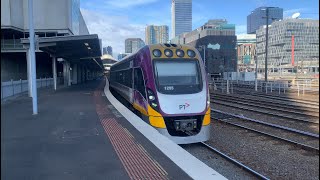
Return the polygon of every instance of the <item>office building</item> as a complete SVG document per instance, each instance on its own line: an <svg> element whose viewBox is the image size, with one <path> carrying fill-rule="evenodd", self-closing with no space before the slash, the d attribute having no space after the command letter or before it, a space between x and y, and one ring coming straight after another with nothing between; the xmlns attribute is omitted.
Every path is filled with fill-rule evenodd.
<svg viewBox="0 0 320 180"><path fill-rule="evenodd" d="M298 67L298 72L309 73L319 73L319 20L305 19L293 19L291 18L280 21L276 21L269 25L268 36L268 58L267 56L268 70L270 72L276 72L284 70L283 72L296 72ZM264 71L265 63L265 48L266 26L261 26L257 31L257 52L258 68L262 71Z"/></svg>
<svg viewBox="0 0 320 180"><path fill-rule="evenodd" d="M282 20L283 18L283 9L278 7L260 7L258 8L257 8L253 11L247 16L247 33L250 34L255 34L257 29L259 29L260 26L266 25L266 13L267 13L266 9L268 8L269 13L268 17L268 24L271 24L273 21L278 20Z"/></svg>
<svg viewBox="0 0 320 180"><path fill-rule="evenodd" d="M165 25L161 26L150 25L146 27L145 32L145 41L147 45L154 44L163 43L167 43L169 39L168 34L169 31L168 26Z"/></svg>
<svg viewBox="0 0 320 180"><path fill-rule="evenodd" d="M238 68L238 72L250 72L255 71L256 50L256 35L254 34L246 34L244 35L238 35L237 38L237 52Z"/></svg>
<svg viewBox="0 0 320 180"><path fill-rule="evenodd" d="M192 31L192 0L172 0L171 8L172 28L172 38L173 38L184 33Z"/></svg>
<svg viewBox="0 0 320 180"><path fill-rule="evenodd" d="M178 36L171 40L171 43L180 44L185 44L190 45L198 49L203 60L205 60L206 68L207 72L214 75L221 76L223 75L223 72L236 72L237 68L236 45L235 26L234 24L228 24L227 20L223 19L213 19L215 20L210 20L202 26L188 33L184 33Z"/></svg>
<svg viewBox="0 0 320 180"><path fill-rule="evenodd" d="M102 52L103 55L107 54L107 47L103 47L103 54Z"/></svg>
<svg viewBox="0 0 320 180"><path fill-rule="evenodd" d="M106 46L108 47L104 47L103 50L103 55L104 55L108 54L112 56L112 47L110 46Z"/></svg>
<svg viewBox="0 0 320 180"><path fill-rule="evenodd" d="M111 46L107 46L107 54L111 55L112 57L113 55L113 51Z"/></svg>
<svg viewBox="0 0 320 180"><path fill-rule="evenodd" d="M135 52L145 45L142 39L140 38L129 38L125 40L125 53L133 53Z"/></svg>

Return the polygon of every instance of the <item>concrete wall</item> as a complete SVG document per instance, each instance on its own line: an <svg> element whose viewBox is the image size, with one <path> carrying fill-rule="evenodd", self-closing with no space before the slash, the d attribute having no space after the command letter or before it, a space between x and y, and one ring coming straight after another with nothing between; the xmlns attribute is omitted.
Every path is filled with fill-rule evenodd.
<svg viewBox="0 0 320 180"><path fill-rule="evenodd" d="M1 0L1 26L7 26L11 25L11 16L8 16L9 13L10 15L10 4L9 0Z"/></svg>
<svg viewBox="0 0 320 180"><path fill-rule="evenodd" d="M71 17L72 5L72 0L33 0L33 9L34 25L35 31L44 30L52 31L53 30L60 30L61 33L68 32L72 32L72 21ZM27 30L29 26L28 25L28 0L1 0L1 26L11 26L22 29Z"/></svg>
<svg viewBox="0 0 320 180"><path fill-rule="evenodd" d="M89 33L88 29L84 20L81 12L80 11L79 22L79 35L88 35Z"/></svg>
<svg viewBox="0 0 320 180"><path fill-rule="evenodd" d="M11 13L10 11L11 21L11 25L18 28L23 29L24 27L24 19L20 17L23 17L23 2L20 0L10 0L10 7Z"/></svg>
<svg viewBox="0 0 320 180"><path fill-rule="evenodd" d="M69 3L67 3L71 0L53 0L55 1L49 0L33 0L33 8L34 26L35 30L40 29L68 29L72 30L68 23L70 18L69 13L69 8L70 10ZM23 5L24 25L24 29L28 29L29 28L28 23L28 1L22 0L19 1L23 1Z"/></svg>

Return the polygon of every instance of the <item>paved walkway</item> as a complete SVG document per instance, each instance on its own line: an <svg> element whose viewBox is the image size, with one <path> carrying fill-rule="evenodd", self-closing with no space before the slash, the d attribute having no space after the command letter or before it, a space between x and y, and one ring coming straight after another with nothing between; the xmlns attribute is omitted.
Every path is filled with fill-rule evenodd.
<svg viewBox="0 0 320 180"><path fill-rule="evenodd" d="M20 180L63 180L67 180L132 179L191 179L182 170L156 148L129 123L121 117L108 101L102 92L104 86L104 80L97 80L86 84L76 85L69 88L60 89L56 92L49 90L39 93L38 103L39 115L32 115L32 105L31 98L24 96L1 105L1 179ZM124 153L128 154L124 157L120 157Z"/></svg>

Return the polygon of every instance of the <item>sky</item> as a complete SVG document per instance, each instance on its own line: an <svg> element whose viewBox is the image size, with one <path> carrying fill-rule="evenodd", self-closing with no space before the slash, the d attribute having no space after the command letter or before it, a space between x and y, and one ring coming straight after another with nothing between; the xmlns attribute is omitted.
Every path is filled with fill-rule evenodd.
<svg viewBox="0 0 320 180"><path fill-rule="evenodd" d="M145 29L146 25L167 25L169 28L169 39L171 39L171 0L86 0L80 0L80 9L87 26L90 34L98 34L99 38L102 39L102 47L112 46L113 50L113 56L117 59L117 54L124 53L124 43L126 38L140 38L145 41ZM236 35L246 34L246 24L248 14L256 8L263 6L282 7L284 11L284 18L288 17L297 12L301 13L300 18L304 18L319 19L319 4L318 0L192 0L192 30L193 30L201 26L210 19L226 19L228 23L236 25Z"/></svg>

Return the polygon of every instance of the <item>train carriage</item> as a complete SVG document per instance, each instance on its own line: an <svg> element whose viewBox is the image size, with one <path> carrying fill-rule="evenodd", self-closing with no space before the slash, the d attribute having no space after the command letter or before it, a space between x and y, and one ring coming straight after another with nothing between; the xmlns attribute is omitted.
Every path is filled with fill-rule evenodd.
<svg viewBox="0 0 320 180"><path fill-rule="evenodd" d="M189 45L163 44L157 44L155 45L149 45L145 46L136 52L126 57L121 61L113 65L110 70L110 87L124 98L141 118L155 128L161 133L178 144L194 143L208 140L210 135L210 102L208 84L203 62L197 50Z"/></svg>

